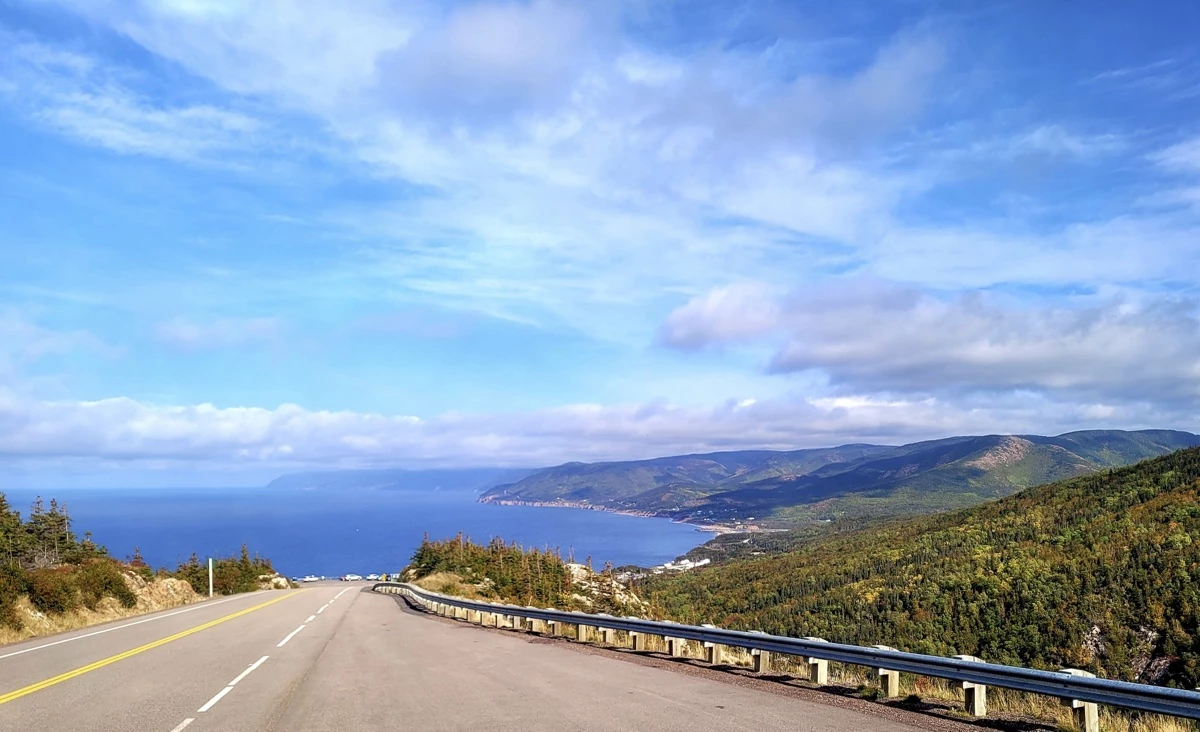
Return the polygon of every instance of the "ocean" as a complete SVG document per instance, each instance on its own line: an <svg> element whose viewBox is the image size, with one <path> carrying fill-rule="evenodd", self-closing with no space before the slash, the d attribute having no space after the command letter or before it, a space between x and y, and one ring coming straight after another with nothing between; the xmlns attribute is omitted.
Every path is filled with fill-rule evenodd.
<svg viewBox="0 0 1200 732"><path fill-rule="evenodd" d="M590 557L594 566L636 564L645 567L669 561L707 540L712 535L663 519L647 518L576 509L489 505L476 503L477 494L470 491L302 491L249 489L77 489L46 491L6 490L10 503L24 515L37 494L66 504L77 536L87 531L117 559L130 557L136 545L150 566L172 568L195 552L199 557L235 555L243 544L272 561L277 570L288 576L392 573L405 566L426 532L431 538L449 538L460 532L481 543L497 536L530 547L555 548L581 562Z"/></svg>

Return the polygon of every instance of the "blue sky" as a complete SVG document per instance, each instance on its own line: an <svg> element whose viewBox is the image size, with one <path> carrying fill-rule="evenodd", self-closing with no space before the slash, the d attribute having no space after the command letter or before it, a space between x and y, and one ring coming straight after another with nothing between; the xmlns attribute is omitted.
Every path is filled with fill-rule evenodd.
<svg viewBox="0 0 1200 732"><path fill-rule="evenodd" d="M235 483L308 466L534 465L746 447L794 448L855 441L898 442L952 434L1124 427L1199 428L1200 336L1196 289L1200 226L1200 9L1194 4L920 2L387 2L325 3L66 0L0 3L0 457L14 483Z"/></svg>

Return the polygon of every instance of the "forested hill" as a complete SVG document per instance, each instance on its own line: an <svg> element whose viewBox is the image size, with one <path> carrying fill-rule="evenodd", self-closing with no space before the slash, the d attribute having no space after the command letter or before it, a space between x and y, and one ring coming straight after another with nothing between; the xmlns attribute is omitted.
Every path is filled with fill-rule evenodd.
<svg viewBox="0 0 1200 732"><path fill-rule="evenodd" d="M1196 687L1200 682L1200 449L1192 448L1123 468L1034 488L992 503L947 514L894 521L855 531L824 534L787 553L735 561L674 576L651 578L639 592L657 602L672 619L862 644L882 643L915 652L977 655L988 661L1046 668L1079 667L1113 678Z"/></svg>
<svg viewBox="0 0 1200 732"><path fill-rule="evenodd" d="M665 516L682 520L715 523L749 522L779 526L843 518L871 518L928 513L965 507L1008 495L1031 486L1122 465L1200 444L1200 435L1166 430L1125 431L1104 430L1068 433L1054 437L1000 435L955 437L900 446L856 445L793 451L744 451L660 458L651 460L594 464L572 463L537 472L514 483L491 489L480 498L484 502L574 505Z"/></svg>

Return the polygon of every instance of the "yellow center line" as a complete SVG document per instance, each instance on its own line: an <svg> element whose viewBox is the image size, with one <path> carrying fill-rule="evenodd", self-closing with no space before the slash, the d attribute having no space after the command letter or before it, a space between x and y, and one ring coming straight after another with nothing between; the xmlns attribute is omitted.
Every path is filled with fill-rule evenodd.
<svg viewBox="0 0 1200 732"><path fill-rule="evenodd" d="M290 592L273 599L202 624L192 628L70 671L5 694L0 695L0 705L41 690L168 643L266 607L298 593Z"/></svg>

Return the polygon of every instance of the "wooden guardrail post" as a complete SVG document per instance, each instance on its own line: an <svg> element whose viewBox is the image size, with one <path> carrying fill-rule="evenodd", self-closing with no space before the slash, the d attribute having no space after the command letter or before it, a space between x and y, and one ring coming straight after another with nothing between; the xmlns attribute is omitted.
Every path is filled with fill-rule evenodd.
<svg viewBox="0 0 1200 732"><path fill-rule="evenodd" d="M576 624L576 640L580 642L588 642L591 635L591 626L583 624Z"/></svg>
<svg viewBox="0 0 1200 732"><path fill-rule="evenodd" d="M637 651L646 651L646 634L638 631L631 631L629 634L631 640L632 650Z"/></svg>
<svg viewBox="0 0 1200 732"><path fill-rule="evenodd" d="M986 685L973 682L962 681L957 684L964 692L966 712L972 716L987 717ZM982 659L969 655L956 655L955 658L964 661L978 663L983 663Z"/></svg>
<svg viewBox="0 0 1200 732"><path fill-rule="evenodd" d="M724 645L712 642L703 642L703 646L705 655L705 661L712 665L721 665L724 657ZM716 625L706 624L700 626L706 628L716 629Z"/></svg>
<svg viewBox="0 0 1200 732"><path fill-rule="evenodd" d="M819 685L828 685L828 660L812 656L805 656L805 662L808 666L809 676L809 682ZM805 637L804 640L821 643L827 643L827 640L819 637Z"/></svg>
<svg viewBox="0 0 1200 732"><path fill-rule="evenodd" d="M753 672L761 674L770 673L772 669L772 663L771 652L759 649L751 649L751 653L753 661Z"/></svg>
<svg viewBox="0 0 1200 732"><path fill-rule="evenodd" d="M599 630L602 642L605 645L611 646L615 645L615 629L600 627Z"/></svg>
<svg viewBox="0 0 1200 732"><path fill-rule="evenodd" d="M893 698L899 696L900 691L899 682L901 672L884 668L878 668L877 671L880 681L881 690L884 698ZM874 645L872 647L882 650L894 651L899 650L892 647L883 645Z"/></svg>
<svg viewBox="0 0 1200 732"><path fill-rule="evenodd" d="M672 657L681 657L683 654L683 650L686 640L681 638L667 637L666 640L668 655Z"/></svg>
<svg viewBox="0 0 1200 732"><path fill-rule="evenodd" d="M772 666L771 652L751 647L750 651L752 658L754 673L770 673ZM754 634L765 635L764 631L749 631Z"/></svg>
<svg viewBox="0 0 1200 732"><path fill-rule="evenodd" d="M1072 715L1076 728L1082 732L1099 732L1098 711L1098 704L1067 698L1062 698L1062 703L1072 709ZM1095 678L1095 674L1080 669L1069 668L1060 670L1061 673L1079 677Z"/></svg>

